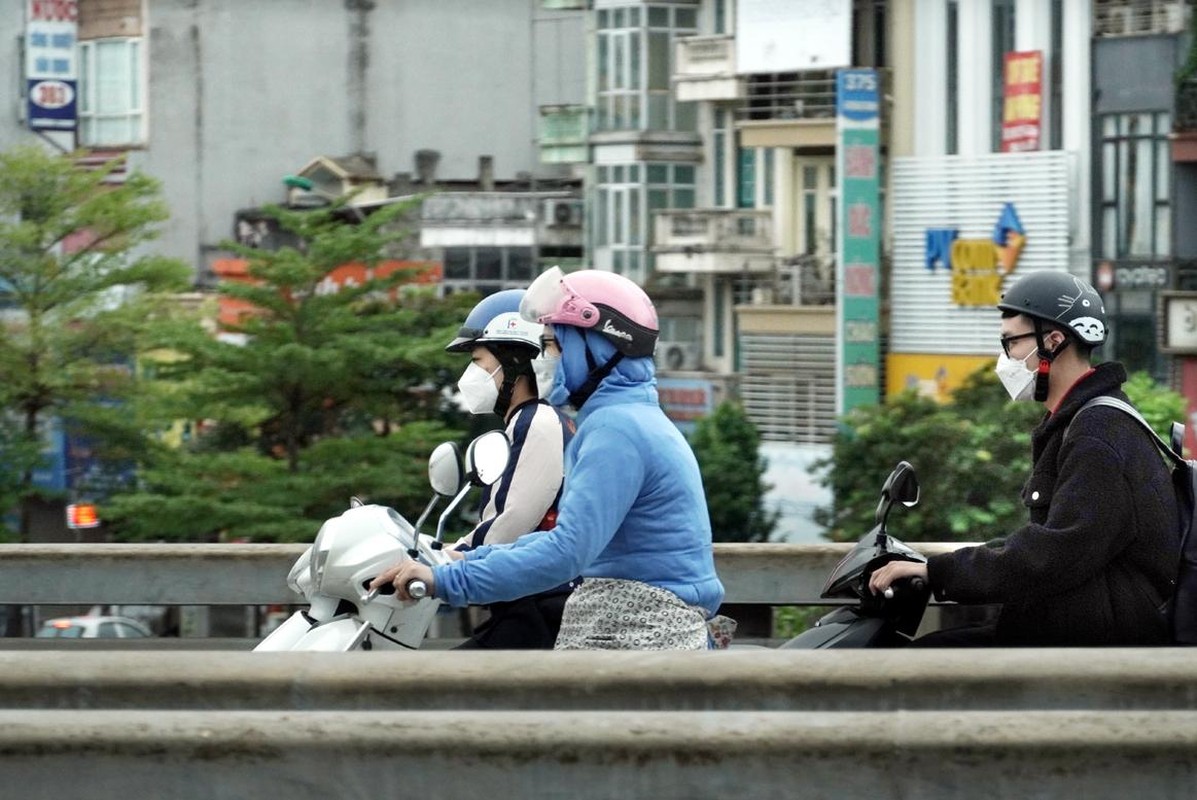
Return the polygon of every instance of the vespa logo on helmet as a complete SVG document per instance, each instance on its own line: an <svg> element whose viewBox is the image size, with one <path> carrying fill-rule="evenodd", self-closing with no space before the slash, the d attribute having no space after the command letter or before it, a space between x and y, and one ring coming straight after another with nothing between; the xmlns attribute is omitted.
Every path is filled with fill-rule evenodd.
<svg viewBox="0 0 1197 800"><path fill-rule="evenodd" d="M632 334L618 329L612 325L610 320L605 320L601 332L609 336L615 337L630 342L633 340Z"/></svg>

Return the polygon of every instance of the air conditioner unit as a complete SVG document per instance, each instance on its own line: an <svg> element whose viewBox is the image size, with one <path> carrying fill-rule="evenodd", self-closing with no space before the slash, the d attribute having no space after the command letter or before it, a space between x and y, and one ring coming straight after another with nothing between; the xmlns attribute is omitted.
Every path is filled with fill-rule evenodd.
<svg viewBox="0 0 1197 800"><path fill-rule="evenodd" d="M1130 35L1134 33L1134 9L1127 7L1108 7L1106 11L1106 17L1102 32L1107 35L1116 36Z"/></svg>
<svg viewBox="0 0 1197 800"><path fill-rule="evenodd" d="M1188 27L1189 6L1180 0L1157 0L1154 9L1157 20L1157 27L1161 33L1179 33L1185 31Z"/></svg>
<svg viewBox="0 0 1197 800"><path fill-rule="evenodd" d="M543 218L548 226L555 227L582 227L582 201L578 198L558 198L546 200L543 207Z"/></svg>
<svg viewBox="0 0 1197 800"><path fill-rule="evenodd" d="M656 349L656 357L658 365L665 370L676 371L695 371L701 369L701 348L699 344L691 342L660 341Z"/></svg>

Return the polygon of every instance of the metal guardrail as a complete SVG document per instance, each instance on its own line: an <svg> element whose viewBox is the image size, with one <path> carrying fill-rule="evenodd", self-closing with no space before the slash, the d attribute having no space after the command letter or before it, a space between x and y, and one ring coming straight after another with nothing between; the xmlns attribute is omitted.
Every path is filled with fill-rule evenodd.
<svg viewBox="0 0 1197 800"><path fill-rule="evenodd" d="M63 604L240 605L291 604L303 601L286 584L287 572L306 546L301 544L84 544L28 545L0 545L0 604ZM851 545L833 544L715 544L716 568L726 588L726 603L777 605L825 605L818 596L828 575ZM963 545L955 543L919 543L913 546L931 556Z"/></svg>

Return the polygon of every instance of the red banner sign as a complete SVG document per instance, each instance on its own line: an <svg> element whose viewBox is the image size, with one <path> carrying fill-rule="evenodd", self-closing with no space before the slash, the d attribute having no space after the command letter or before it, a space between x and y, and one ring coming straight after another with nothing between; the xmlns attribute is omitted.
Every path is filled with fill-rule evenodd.
<svg viewBox="0 0 1197 800"><path fill-rule="evenodd" d="M1042 51L1006 52L1004 59L1004 91L1001 152L1015 152L1039 150L1041 146L1042 98L1042 72L1043 58Z"/></svg>

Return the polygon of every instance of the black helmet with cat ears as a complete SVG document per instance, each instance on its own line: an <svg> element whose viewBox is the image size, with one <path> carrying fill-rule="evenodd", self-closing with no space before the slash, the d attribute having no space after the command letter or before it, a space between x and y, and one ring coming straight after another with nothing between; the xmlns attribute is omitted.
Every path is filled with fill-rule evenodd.
<svg viewBox="0 0 1197 800"><path fill-rule="evenodd" d="M1102 298L1090 284L1066 272L1050 270L1044 270L1025 275L1016 281L1004 294L998 308L1005 312L1024 315L1056 324L1070 331L1082 342L1091 347L1099 346L1106 341L1108 330L1107 318Z"/></svg>

